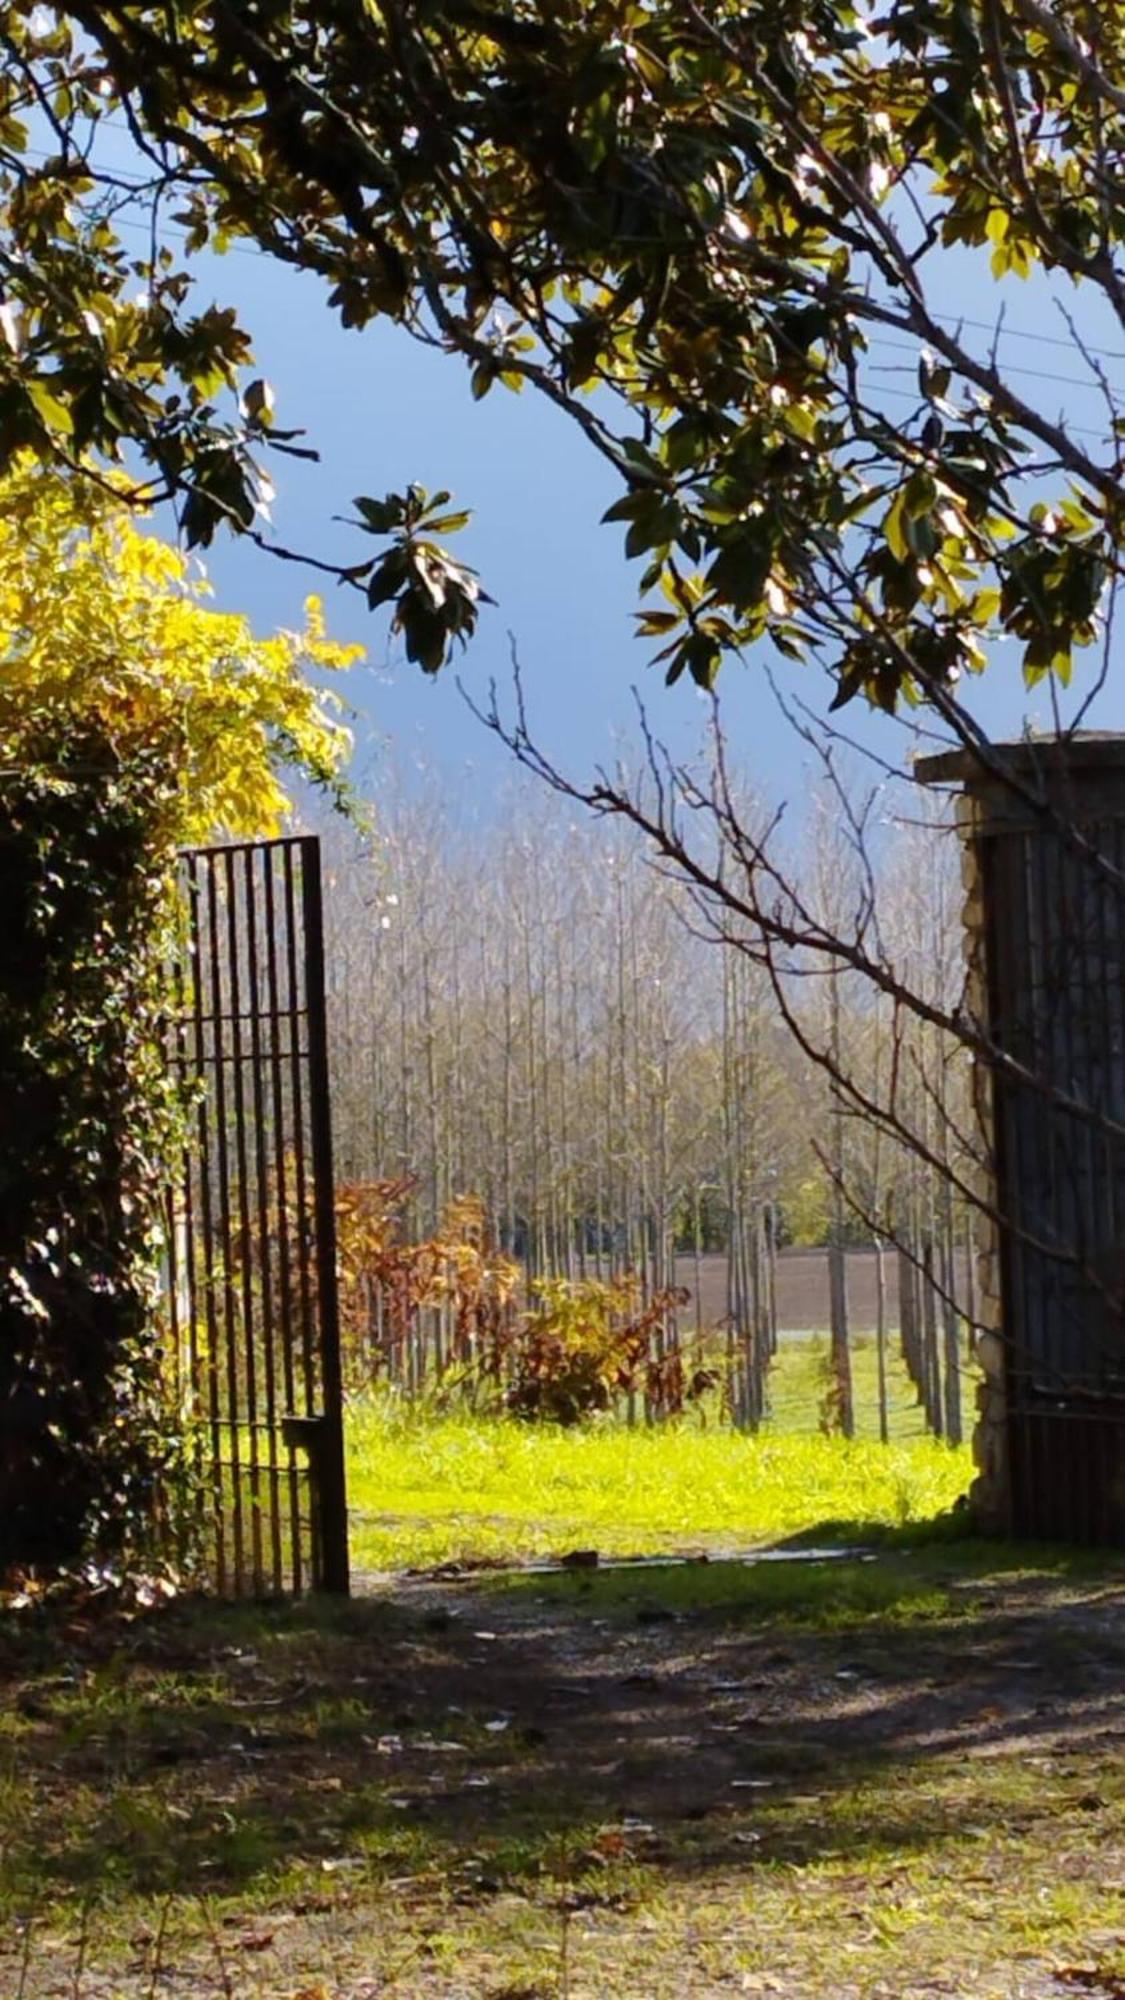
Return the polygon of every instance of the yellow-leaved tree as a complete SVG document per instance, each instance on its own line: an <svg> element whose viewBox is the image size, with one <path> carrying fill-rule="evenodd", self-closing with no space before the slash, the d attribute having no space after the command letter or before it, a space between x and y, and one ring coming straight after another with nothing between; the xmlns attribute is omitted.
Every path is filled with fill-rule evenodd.
<svg viewBox="0 0 1125 2000"><path fill-rule="evenodd" d="M158 536L142 531L124 501L102 482L63 480L25 459L0 484L0 760L16 766L70 736L96 736L124 766L139 753L162 758L169 776L174 835L184 843L220 832L253 837L275 832L289 805L283 777L287 768L329 787L337 783L351 745L337 698L309 676L344 669L364 651L328 640L319 599L306 600L304 629L257 638L245 616L215 610L200 567Z"/></svg>
<svg viewBox="0 0 1125 2000"><path fill-rule="evenodd" d="M344 668L358 651L328 641L318 603L309 600L303 631L256 638L247 620L209 607L202 578L174 548L140 528L114 490L91 478L70 484L24 459L0 485L0 1148L0 1604L6 1569L61 1568L99 1552L127 1564L167 1553L168 1496L183 1489L182 1421L164 1391L158 1291L163 1193L182 1137L165 1054L169 967L180 946L174 885L176 847L223 835L251 837L275 833L287 810L286 771L336 785L350 746L335 700L318 685L323 670Z"/></svg>

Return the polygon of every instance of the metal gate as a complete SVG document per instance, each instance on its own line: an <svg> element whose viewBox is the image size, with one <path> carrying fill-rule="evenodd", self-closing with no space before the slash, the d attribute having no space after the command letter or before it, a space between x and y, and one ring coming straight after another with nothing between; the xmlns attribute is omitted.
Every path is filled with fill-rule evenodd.
<svg viewBox="0 0 1125 2000"><path fill-rule="evenodd" d="M234 1595L313 1588L347 1592L348 1564L319 842L312 836L189 851L180 861L187 919L170 1053L188 1094L188 1137L178 1182L170 1196L168 1279L171 1344L195 1455L202 1535L216 1589Z"/></svg>
<svg viewBox="0 0 1125 2000"><path fill-rule="evenodd" d="M984 1299L993 1330L977 1344L984 1375L978 1394L984 1474L976 1492L987 1519L1015 1535L1125 1547L1125 736L1080 734L990 746L987 759L970 750L944 753L914 767L923 782L963 784L967 801L960 817L969 860L969 960L974 1009L1005 1061L980 1065L982 1126L990 1147Z"/></svg>

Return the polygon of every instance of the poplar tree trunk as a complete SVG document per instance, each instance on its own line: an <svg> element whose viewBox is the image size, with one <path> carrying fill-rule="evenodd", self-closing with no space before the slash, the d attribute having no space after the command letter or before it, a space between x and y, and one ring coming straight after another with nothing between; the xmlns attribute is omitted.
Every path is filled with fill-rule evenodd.
<svg viewBox="0 0 1125 2000"><path fill-rule="evenodd" d="M875 1240L876 1304L876 1329L879 1435L882 1443L889 1443L889 1420L887 1374L887 1317L885 1247L881 1237Z"/></svg>

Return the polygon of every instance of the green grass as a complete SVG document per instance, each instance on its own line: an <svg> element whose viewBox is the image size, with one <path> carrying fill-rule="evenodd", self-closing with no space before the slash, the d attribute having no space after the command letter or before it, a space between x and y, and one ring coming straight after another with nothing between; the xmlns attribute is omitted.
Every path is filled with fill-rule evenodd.
<svg viewBox="0 0 1125 2000"><path fill-rule="evenodd" d="M387 1404L371 1401L352 1408L347 1426L353 1561L360 1571L557 1555L574 1548L596 1548L605 1556L732 1548L803 1534L834 1523L848 1534L927 1521L952 1509L972 1479L970 1452L920 1437L890 1444L825 1436L743 1435L726 1428L702 1430L689 1421L648 1431L612 1424L571 1431L461 1414L394 1413Z"/></svg>
<svg viewBox="0 0 1125 2000"><path fill-rule="evenodd" d="M184 1603L154 1616L85 1621L80 1615L0 1623L0 1709L14 1725L0 1751L0 1995L144 2000L171 1989L260 2000L382 1992L402 2000L638 2000L744 1992L853 2000L1118 1994L1125 1983L1125 1777L1119 1723L1125 1632L1121 1559L964 1541L887 1547L876 1560L490 1578L353 1602L228 1606Z"/></svg>
<svg viewBox="0 0 1125 2000"><path fill-rule="evenodd" d="M766 1383L769 1402L768 1429L779 1434L806 1434L817 1429L819 1411L828 1382L829 1340L823 1332L803 1337L783 1337ZM924 1437L926 1427L916 1391L903 1362L895 1334L887 1342L886 1364L889 1437L894 1442ZM879 1438L878 1357L874 1335L853 1335L850 1341L856 1433L859 1438ZM963 1436L971 1436L978 1372L966 1356L961 1369L961 1408Z"/></svg>
<svg viewBox="0 0 1125 2000"><path fill-rule="evenodd" d="M569 1549L596 1547L604 1556L723 1550L807 1532L825 1524L846 1524L850 1532L916 1524L946 1513L965 1492L973 1475L968 1446L952 1449L926 1435L918 1400L893 1340L888 1343L889 1446L878 1440L877 1359L873 1336L859 1336L852 1345L857 1438L852 1443L819 1433L818 1418L826 1386L827 1338L784 1339L769 1375L770 1416L758 1436L747 1436L698 1412L651 1430L608 1419L574 1431L402 1404L382 1395L357 1401L348 1418L348 1477L354 1563L362 1571L556 1556ZM964 1435L970 1437L975 1376L967 1365L962 1376Z"/></svg>

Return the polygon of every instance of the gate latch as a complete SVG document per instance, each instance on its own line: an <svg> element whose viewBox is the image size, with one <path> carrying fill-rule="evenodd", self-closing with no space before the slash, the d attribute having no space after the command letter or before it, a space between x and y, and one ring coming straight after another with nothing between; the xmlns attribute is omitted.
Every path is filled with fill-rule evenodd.
<svg viewBox="0 0 1125 2000"><path fill-rule="evenodd" d="M304 1449L314 1464L318 1457L325 1430L325 1416L319 1415L284 1414L282 1418L282 1433L285 1444L292 1449Z"/></svg>

